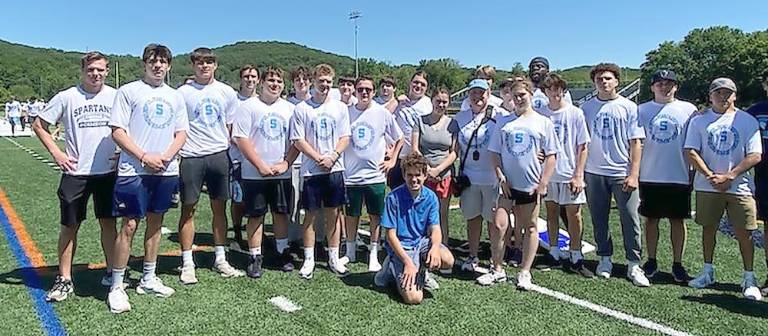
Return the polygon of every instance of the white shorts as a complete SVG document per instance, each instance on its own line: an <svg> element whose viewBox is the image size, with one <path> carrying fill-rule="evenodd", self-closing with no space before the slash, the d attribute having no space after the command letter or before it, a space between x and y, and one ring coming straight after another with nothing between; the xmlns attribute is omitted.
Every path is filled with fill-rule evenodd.
<svg viewBox="0 0 768 336"><path fill-rule="evenodd" d="M547 190L547 194L544 198L545 203L546 201L553 202L559 205L567 205L586 204L586 195L584 189L578 194L573 194L570 189L570 184L565 182L552 182L548 184Z"/></svg>
<svg viewBox="0 0 768 336"><path fill-rule="evenodd" d="M493 220L493 213L499 198L499 187L494 185L470 185L470 187L464 190L460 197L460 207L464 218L468 220L481 215L484 220L490 222Z"/></svg>

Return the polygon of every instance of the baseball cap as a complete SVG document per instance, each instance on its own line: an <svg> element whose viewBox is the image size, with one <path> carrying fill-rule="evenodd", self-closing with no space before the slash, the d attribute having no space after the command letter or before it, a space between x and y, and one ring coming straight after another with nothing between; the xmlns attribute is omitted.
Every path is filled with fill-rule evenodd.
<svg viewBox="0 0 768 336"><path fill-rule="evenodd" d="M487 80L483 79L474 79L469 83L468 87L468 91L475 88L479 88L485 91L489 89L489 86Z"/></svg>
<svg viewBox="0 0 768 336"><path fill-rule="evenodd" d="M652 84L653 84L662 80L668 80L677 83L677 77L675 72L671 70L661 69L662 70L657 70L652 76Z"/></svg>
<svg viewBox="0 0 768 336"><path fill-rule="evenodd" d="M737 90L736 84L731 79L723 77L716 79L712 81L709 87L709 91L710 93L716 90L723 88L728 89L731 91L736 92Z"/></svg>

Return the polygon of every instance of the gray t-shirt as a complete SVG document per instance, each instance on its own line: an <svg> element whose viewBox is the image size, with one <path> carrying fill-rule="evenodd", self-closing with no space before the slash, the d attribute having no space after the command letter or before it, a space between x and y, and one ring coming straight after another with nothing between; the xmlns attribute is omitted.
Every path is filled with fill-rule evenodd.
<svg viewBox="0 0 768 336"><path fill-rule="evenodd" d="M445 116L438 121L434 126L427 124L429 116L422 116L422 121L419 125L420 136L419 139L419 150L426 159L431 167L435 167L441 164L445 159L449 153L454 139L458 137L459 129L458 124L453 118ZM439 177L443 178L454 171L452 165L441 173Z"/></svg>

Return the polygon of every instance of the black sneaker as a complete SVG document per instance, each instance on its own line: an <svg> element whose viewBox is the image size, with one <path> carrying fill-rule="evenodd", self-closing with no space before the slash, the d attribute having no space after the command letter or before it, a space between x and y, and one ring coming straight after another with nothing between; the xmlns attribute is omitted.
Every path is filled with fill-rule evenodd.
<svg viewBox="0 0 768 336"><path fill-rule="evenodd" d="M247 267L246 272L248 277L256 279L262 277L262 267L263 255L258 255L256 256L251 256L250 261Z"/></svg>
<svg viewBox="0 0 768 336"><path fill-rule="evenodd" d="M512 258L513 253L513 249L508 247L505 247L505 251L503 259L503 263L505 266L510 265L510 262Z"/></svg>
<svg viewBox="0 0 768 336"><path fill-rule="evenodd" d="M672 269L673 278L676 283L686 283L691 279L686 270L680 263L674 263Z"/></svg>
<svg viewBox="0 0 768 336"><path fill-rule="evenodd" d="M179 207L180 199L180 194L179 192L175 192L172 194L171 201L171 208L177 208Z"/></svg>
<svg viewBox="0 0 768 336"><path fill-rule="evenodd" d="M280 262L282 271L287 272L292 272L295 268L293 255L291 254L290 253L288 248L287 247L279 257Z"/></svg>
<svg viewBox="0 0 768 336"><path fill-rule="evenodd" d="M647 278L653 278L658 272L658 267L656 259L650 258L645 262L647 263L643 264L642 268Z"/></svg>
<svg viewBox="0 0 768 336"><path fill-rule="evenodd" d="M536 264L536 269L544 271L552 269L558 269L562 268L562 261L559 259L555 259L550 253L546 253L544 256L544 260Z"/></svg>
<svg viewBox="0 0 768 336"><path fill-rule="evenodd" d="M579 274L586 278L594 278L595 274L584 265L584 263L583 259L571 264L570 263L569 269L571 272Z"/></svg>

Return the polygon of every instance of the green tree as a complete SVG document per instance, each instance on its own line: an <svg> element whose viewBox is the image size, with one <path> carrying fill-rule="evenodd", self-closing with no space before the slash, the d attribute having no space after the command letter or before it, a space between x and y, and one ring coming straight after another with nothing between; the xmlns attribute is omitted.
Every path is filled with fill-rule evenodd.
<svg viewBox="0 0 768 336"><path fill-rule="evenodd" d="M701 106L707 104L709 82L718 77L728 77L734 80L739 88L738 96L738 105L747 106L761 98L762 94L758 78L761 72L768 67L768 31L749 33L736 29L722 26L693 30L680 42L668 41L660 44L659 47L647 53L645 62L641 67L643 87L641 91L641 100L648 100L653 97L648 87L653 72L663 68L675 71L678 76L680 85L678 96Z"/></svg>

